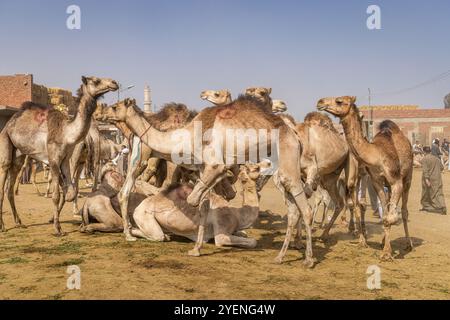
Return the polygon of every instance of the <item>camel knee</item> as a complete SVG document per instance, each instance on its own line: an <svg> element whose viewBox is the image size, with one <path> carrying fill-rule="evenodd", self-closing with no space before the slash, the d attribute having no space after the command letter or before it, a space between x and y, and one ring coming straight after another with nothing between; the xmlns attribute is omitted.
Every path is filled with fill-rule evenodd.
<svg viewBox="0 0 450 320"><path fill-rule="evenodd" d="M226 245L230 243L230 239L227 235L223 234L217 234L219 235L215 235L214 239L215 241L215 245L219 247Z"/></svg>

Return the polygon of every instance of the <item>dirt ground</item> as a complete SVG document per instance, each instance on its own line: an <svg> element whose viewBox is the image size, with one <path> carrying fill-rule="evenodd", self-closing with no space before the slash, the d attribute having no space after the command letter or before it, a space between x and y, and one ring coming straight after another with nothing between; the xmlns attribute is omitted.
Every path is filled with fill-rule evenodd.
<svg viewBox="0 0 450 320"><path fill-rule="evenodd" d="M370 248L364 249L357 246L354 237L349 234L344 226L338 225L332 229L330 241L325 244L319 240L320 230L314 232L314 253L319 261L313 270L302 267L303 253L290 249L282 265L272 263L282 244L286 225L284 205L278 192L271 183L263 190L261 211L270 210L275 214L269 218L263 217L253 229L249 230L249 236L256 237L259 245L253 251L231 248L217 248L212 244L207 244L198 258L188 256L187 252L194 244L182 239L175 239L166 243L154 243L142 240L127 244L121 234L102 234L88 235L77 232L79 222L71 215L71 204L66 205L62 217L62 227L69 234L62 238L53 237L52 225L47 223L52 211L51 200L38 196L31 185L21 186L20 194L17 198L17 206L23 222L29 227L25 229L14 229L10 210L6 200L4 218L8 231L0 234L0 299L450 299L450 216L420 213L421 171L416 169L409 203L410 217L410 229L415 245L414 252L405 252L405 243L402 225L393 227L392 245L397 256L394 262L379 262L382 227L369 208L367 212L369 243ZM81 290L66 290L67 270L68 265L78 265L81 270ZM367 290L367 269L371 264L381 267L381 290ZM450 185L450 173L444 173L444 186ZM450 188L445 187L446 200L450 205Z"/></svg>

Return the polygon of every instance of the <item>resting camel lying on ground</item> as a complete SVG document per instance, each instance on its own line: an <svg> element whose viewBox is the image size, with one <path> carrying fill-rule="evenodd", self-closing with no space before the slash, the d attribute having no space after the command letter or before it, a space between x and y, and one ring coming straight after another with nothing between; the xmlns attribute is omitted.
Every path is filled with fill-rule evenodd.
<svg viewBox="0 0 450 320"><path fill-rule="evenodd" d="M110 200L118 194L123 184L124 180L113 164L106 164L102 170L101 179L101 183L97 190L88 196L84 204L82 211L82 224L80 228L80 232L86 232L91 233L96 231L105 232L123 232L123 226L121 217L114 209ZM97 221L94 223L89 223L92 219Z"/></svg>
<svg viewBox="0 0 450 320"><path fill-rule="evenodd" d="M243 188L243 202L241 208L234 207L221 197L213 193L209 195L210 207L207 203L198 209L188 204L186 200L193 188L188 185L176 185L171 187L155 196L147 198L136 209L133 215L134 221L138 228L132 229L132 235L155 241L164 241L168 236L164 234L168 232L185 237L193 241L197 241L198 231L201 215L200 210L209 210L203 241L207 241L214 238L216 246L235 246L247 248L254 248L257 240L238 236L242 231L252 226L259 214L259 201L256 189L256 181L260 175L260 169L269 168L270 162L263 162L259 164L249 164L241 166L239 178Z"/></svg>

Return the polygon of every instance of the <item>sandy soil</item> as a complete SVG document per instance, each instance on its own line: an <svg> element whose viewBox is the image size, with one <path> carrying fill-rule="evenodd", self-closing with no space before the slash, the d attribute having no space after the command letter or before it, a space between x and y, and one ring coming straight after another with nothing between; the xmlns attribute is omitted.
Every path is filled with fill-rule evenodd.
<svg viewBox="0 0 450 320"><path fill-rule="evenodd" d="M420 170L415 171L409 206L410 212L410 228L416 249L412 252L406 252L402 225L393 227L392 244L397 256L395 262L379 262L382 227L369 208L367 213L368 219L369 249L358 248L355 240L342 225L332 229L330 242L324 244L318 239L320 229L314 233L314 253L319 262L313 270L302 268L303 253L290 249L282 265L274 264L273 260L281 246L286 226L284 205L278 191L270 184L263 191L261 210L271 210L275 216L261 218L258 224L248 233L259 240L255 250L244 250L231 248L217 248L212 244L207 244L200 258L188 257L187 252L194 244L182 239L175 239L168 243L154 243L142 240L132 243L125 242L121 234L105 234L87 235L77 232L79 222L71 215L71 205L66 205L62 214L63 228L69 235L62 238L52 237L53 227L47 223L52 211L52 200L37 196L31 185L22 186L16 202L23 221L29 227L25 229L14 229L9 206L6 201L4 219L8 228L8 232L0 234L0 299L248 299L450 299L450 217L419 212L420 200ZM66 290L67 277L66 270L68 265L78 265L81 269L81 290ZM367 290L367 268L371 265L378 265L381 269L381 290ZM446 173L443 180L447 187L450 183L450 173ZM446 200L450 203L450 188L445 188Z"/></svg>

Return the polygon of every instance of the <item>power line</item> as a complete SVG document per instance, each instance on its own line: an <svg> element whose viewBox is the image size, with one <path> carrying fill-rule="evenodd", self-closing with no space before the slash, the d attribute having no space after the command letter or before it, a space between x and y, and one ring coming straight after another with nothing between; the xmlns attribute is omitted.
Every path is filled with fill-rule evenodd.
<svg viewBox="0 0 450 320"><path fill-rule="evenodd" d="M422 87L427 86L432 84L446 79L450 77L450 70L448 70L427 80L410 87L405 88L393 91L388 91L377 93L372 92L371 95L372 97L396 95L399 94L415 90ZM362 97L366 98L369 96L365 95L361 95L358 97Z"/></svg>

